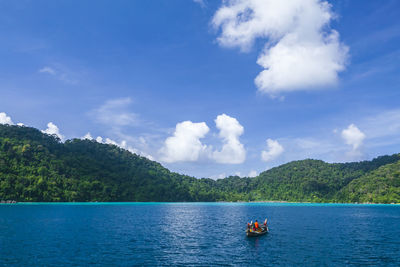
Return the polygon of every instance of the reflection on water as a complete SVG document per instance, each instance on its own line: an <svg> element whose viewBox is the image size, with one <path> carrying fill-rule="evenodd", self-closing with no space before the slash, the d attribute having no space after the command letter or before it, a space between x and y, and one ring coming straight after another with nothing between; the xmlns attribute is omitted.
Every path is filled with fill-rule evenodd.
<svg viewBox="0 0 400 267"><path fill-rule="evenodd" d="M19 265L23 266L52 265L86 265L90 264L105 265L204 265L208 266L223 265L245 266L250 265L270 266L275 265L305 265L309 266L334 265L400 265L398 254L400 243L400 206L308 205L245 204L196 204L180 203L130 204L112 205L26 205L0 206L0 265ZM257 219L262 222L267 217L269 222L270 234L250 239L245 236L246 222Z"/></svg>

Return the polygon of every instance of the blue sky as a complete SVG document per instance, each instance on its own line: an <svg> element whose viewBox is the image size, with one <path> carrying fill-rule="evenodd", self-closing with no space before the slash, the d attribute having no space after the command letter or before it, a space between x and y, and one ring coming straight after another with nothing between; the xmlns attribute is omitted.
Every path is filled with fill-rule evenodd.
<svg viewBox="0 0 400 267"><path fill-rule="evenodd" d="M170 170L198 177L252 176L269 168L294 160L313 158L333 162L357 161L400 152L400 21L398 1L254 1L155 1L0 1L0 123L21 123L52 133L60 134L64 139L82 138L86 135L103 142L113 143L160 162Z"/></svg>

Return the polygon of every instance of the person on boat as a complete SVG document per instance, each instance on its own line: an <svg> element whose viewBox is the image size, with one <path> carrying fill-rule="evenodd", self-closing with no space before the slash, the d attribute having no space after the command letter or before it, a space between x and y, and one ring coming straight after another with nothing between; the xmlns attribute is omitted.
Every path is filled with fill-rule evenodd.
<svg viewBox="0 0 400 267"><path fill-rule="evenodd" d="M257 220L256 220L254 224L255 229L258 230L259 228L259 224Z"/></svg>
<svg viewBox="0 0 400 267"><path fill-rule="evenodd" d="M264 227L267 231L268 230L267 219L267 217L264 222Z"/></svg>
<svg viewBox="0 0 400 267"><path fill-rule="evenodd" d="M253 221L251 221L250 226L250 231L253 231L254 230L254 226Z"/></svg>
<svg viewBox="0 0 400 267"><path fill-rule="evenodd" d="M247 230L250 230L251 229L251 225L248 221L247 226Z"/></svg>

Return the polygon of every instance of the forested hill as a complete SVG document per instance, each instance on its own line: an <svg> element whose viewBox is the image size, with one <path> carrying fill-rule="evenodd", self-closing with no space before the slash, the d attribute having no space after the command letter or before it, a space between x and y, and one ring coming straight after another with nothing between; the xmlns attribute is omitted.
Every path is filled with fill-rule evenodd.
<svg viewBox="0 0 400 267"><path fill-rule="evenodd" d="M34 128L19 126L0 125L0 200L33 201L256 201L271 200L325 202L361 202L400 203L400 154L379 157L371 161L339 164L332 164L310 159L291 162L261 173L258 177L252 178L229 177L215 181L211 179L199 179L171 172L158 163L139 156L113 145L102 144L89 140L73 139L63 143L56 137L45 134Z"/></svg>

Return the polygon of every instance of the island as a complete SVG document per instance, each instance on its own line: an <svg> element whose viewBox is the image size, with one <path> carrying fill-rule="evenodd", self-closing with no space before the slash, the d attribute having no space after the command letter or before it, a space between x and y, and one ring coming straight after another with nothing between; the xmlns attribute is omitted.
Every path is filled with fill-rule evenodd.
<svg viewBox="0 0 400 267"><path fill-rule="evenodd" d="M261 201L316 202L351 203L400 203L400 154L381 156L369 161L345 163L327 163L320 160L308 159L290 162L263 172L254 178L233 176L222 179L198 178L171 172L159 163L137 155L114 145L99 143L93 140L81 139L74 139L63 142L55 135L49 135L31 127L12 125L0 125L0 200L18 202L117 202L174 202Z"/></svg>

